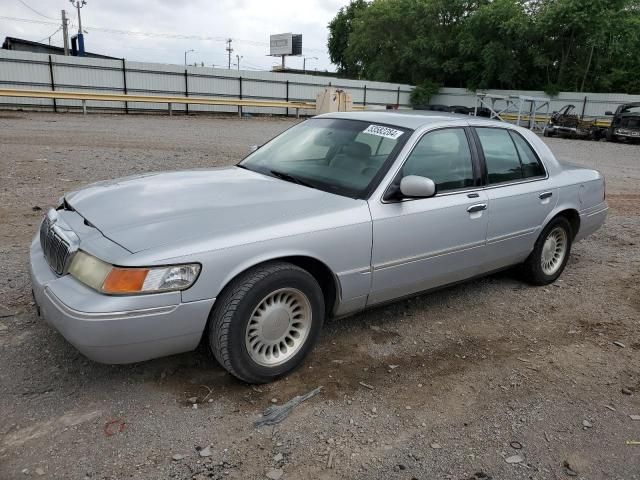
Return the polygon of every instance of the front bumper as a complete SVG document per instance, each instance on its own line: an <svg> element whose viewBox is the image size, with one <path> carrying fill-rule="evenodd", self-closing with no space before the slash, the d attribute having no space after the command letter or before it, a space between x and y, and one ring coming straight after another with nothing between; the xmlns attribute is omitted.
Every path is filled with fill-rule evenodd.
<svg viewBox="0 0 640 480"><path fill-rule="evenodd" d="M87 357L97 362L113 364L131 363L188 351L195 349L200 340L215 299L209 299L192 302L182 302L181 292L131 296L110 296L101 294L79 282L69 275L58 277L51 270L45 259L37 236L30 247L30 271L34 298L43 318L64 336L66 340Z"/></svg>
<svg viewBox="0 0 640 480"><path fill-rule="evenodd" d="M640 139L640 130L632 129L620 128L614 130L614 134L617 136L621 137L637 139Z"/></svg>

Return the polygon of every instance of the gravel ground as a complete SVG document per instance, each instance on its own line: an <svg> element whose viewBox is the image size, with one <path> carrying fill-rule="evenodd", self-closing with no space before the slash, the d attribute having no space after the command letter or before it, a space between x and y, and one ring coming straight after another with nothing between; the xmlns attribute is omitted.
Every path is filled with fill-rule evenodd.
<svg viewBox="0 0 640 480"><path fill-rule="evenodd" d="M302 368L283 380L259 388L241 384L224 372L204 350L128 366L105 366L86 360L37 317L30 295L27 248L44 211L63 193L90 182L147 171L231 164L243 156L249 145L260 143L295 123L284 119L89 115L0 112L0 373L0 478L114 479L269 478L442 479L462 480L499 479L640 479L640 445L626 445L626 440L640 441L640 422L629 417L640 413L640 146L545 138L559 158L598 168L606 174L610 215L604 228L575 247L562 279L548 287L532 288L507 272L328 323L319 344ZM256 428L253 424L267 406L285 401L323 385L322 393L299 406L280 426Z"/></svg>

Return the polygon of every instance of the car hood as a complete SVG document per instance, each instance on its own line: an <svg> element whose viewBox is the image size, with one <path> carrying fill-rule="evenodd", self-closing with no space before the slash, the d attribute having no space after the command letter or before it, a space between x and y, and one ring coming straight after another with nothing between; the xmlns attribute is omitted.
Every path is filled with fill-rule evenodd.
<svg viewBox="0 0 640 480"><path fill-rule="evenodd" d="M105 236L133 253L162 246L232 234L325 214L353 206L355 200L292 183L236 167L218 169L181 171L142 175L97 183L65 196L66 202Z"/></svg>

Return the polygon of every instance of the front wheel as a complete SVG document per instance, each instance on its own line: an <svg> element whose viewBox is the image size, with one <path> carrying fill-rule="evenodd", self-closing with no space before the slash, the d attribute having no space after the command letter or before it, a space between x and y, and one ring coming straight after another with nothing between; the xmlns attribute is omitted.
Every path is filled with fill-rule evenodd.
<svg viewBox="0 0 640 480"><path fill-rule="evenodd" d="M286 262L273 262L256 267L242 274L227 287L217 299L209 320L209 346L218 362L233 375L247 383L266 383L285 375L298 366L312 349L318 338L325 315L324 298L320 287L314 277L305 270Z"/></svg>
<svg viewBox="0 0 640 480"><path fill-rule="evenodd" d="M554 219L547 225L540 235L536 242L532 252L523 265L523 271L527 280L531 283L537 285L546 285L555 281L561 274L565 267L570 255L571 245L573 236L571 226L569 222L566 218L561 216Z"/></svg>

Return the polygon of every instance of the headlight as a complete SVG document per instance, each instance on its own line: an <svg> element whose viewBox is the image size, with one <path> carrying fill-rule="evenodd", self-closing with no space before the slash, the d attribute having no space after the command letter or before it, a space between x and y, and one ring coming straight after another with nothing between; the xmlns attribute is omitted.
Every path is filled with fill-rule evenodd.
<svg viewBox="0 0 640 480"><path fill-rule="evenodd" d="M158 267L116 267L82 251L80 251L75 255L68 272L78 280L99 291L111 294L128 294L162 292L187 289L194 283L200 271L200 264L177 265Z"/></svg>

